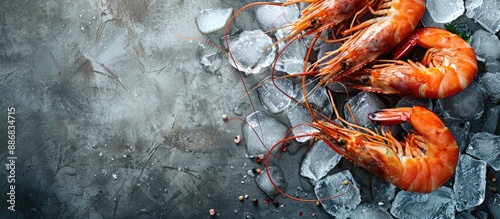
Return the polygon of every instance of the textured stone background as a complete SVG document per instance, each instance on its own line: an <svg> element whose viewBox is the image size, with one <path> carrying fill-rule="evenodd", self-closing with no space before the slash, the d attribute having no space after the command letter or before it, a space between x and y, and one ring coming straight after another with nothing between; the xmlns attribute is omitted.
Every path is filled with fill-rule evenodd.
<svg viewBox="0 0 500 219"><path fill-rule="evenodd" d="M195 19L201 9L223 7L239 7L247 3L240 1L188 1L178 0L144 1L68 0L22 1L6 0L0 4L0 108L3 113L0 117L0 156L4 164L7 156L7 107L16 107L16 213L6 212L7 202L0 201L0 218L53 218L57 217L98 218L126 217L141 218L192 218L196 216L208 217L208 209L215 208L222 218L242 217L246 211L258 216L295 214L302 208L309 212L321 210L312 204L283 201L284 206L279 208L264 204L253 206L250 200L240 203L237 196L247 194L262 201L264 196L253 183L240 184L244 174L256 164L245 157L244 147L232 144L232 137L240 132L241 122L232 122L215 135L223 123L220 116L225 113L234 118L233 108L241 105L243 116L248 115L251 111L238 75L226 62L217 74L206 73L197 60L198 42L176 37L170 29L183 36L204 38L196 28ZM1 192L7 200L8 183L1 183ZM0 173L1 182L7 181L6 170ZM256 25L240 21L239 26Z"/></svg>

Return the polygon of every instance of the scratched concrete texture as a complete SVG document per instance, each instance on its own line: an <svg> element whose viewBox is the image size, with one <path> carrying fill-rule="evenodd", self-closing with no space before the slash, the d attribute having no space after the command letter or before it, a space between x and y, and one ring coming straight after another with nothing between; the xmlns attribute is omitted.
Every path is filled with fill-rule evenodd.
<svg viewBox="0 0 500 219"><path fill-rule="evenodd" d="M174 32L181 36L206 39L196 28L195 18L203 8L239 8L249 2L243 1L126 0L120 1L93 0L71 1L67 0L23 1L5 0L0 2L0 113L0 146L1 163L7 163L7 108L15 107L16 144L15 187L15 212L7 211L7 201L0 201L0 218L209 218L209 209L214 208L220 218L248 218L297 217L300 210L306 214L317 213L317 218L328 218L327 214L312 203L303 203L281 198L279 207L263 203L265 195L258 189L252 179L243 178L247 171L259 165L246 157L244 147L233 144L233 137L241 132L241 122L233 121L222 127L221 115L226 114L232 118L243 118L252 111L237 72L226 63L228 58L217 73L206 73L197 60L198 41L174 36ZM294 182L300 184L297 173L298 162L283 160L291 170L289 191L295 191ZM249 12L245 12L235 21L239 27L250 29L256 25ZM8 187L6 171L0 171L2 197L7 199ZM251 86L261 79L248 76L247 83ZM238 196L246 194L251 197L240 203ZM252 205L251 198L258 198L261 204L257 206ZM232 112L238 106L243 113L240 117ZM302 148L295 153L305 153Z"/></svg>

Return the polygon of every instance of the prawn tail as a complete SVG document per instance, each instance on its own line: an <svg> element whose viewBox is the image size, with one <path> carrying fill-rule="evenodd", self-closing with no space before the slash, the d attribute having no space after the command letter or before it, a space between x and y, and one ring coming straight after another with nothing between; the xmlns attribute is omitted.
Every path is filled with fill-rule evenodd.
<svg viewBox="0 0 500 219"><path fill-rule="evenodd" d="M411 116L411 115L413 108L393 108L391 109L384 109L371 113L368 114L368 118L373 122L378 124L389 125L395 125L400 124L404 122L408 122Z"/></svg>

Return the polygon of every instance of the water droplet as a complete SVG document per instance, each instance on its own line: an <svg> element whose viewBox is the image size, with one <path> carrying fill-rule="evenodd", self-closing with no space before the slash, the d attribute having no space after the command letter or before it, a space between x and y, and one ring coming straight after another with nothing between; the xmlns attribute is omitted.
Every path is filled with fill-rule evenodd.
<svg viewBox="0 0 500 219"><path fill-rule="evenodd" d="M98 18L95 16L93 16L92 19L95 20Z"/></svg>
<svg viewBox="0 0 500 219"><path fill-rule="evenodd" d="M238 116L241 116L243 114L242 109L238 106L233 109L233 113Z"/></svg>

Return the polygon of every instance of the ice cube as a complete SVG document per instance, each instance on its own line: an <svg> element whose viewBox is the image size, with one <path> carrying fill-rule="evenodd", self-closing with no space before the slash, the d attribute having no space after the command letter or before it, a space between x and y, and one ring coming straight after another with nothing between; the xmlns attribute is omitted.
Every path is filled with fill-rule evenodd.
<svg viewBox="0 0 500 219"><path fill-rule="evenodd" d="M372 177L372 190L373 202L377 204L379 208L386 210L390 208L391 204L390 204L393 199L394 199L396 187L392 184L386 181L381 179L378 177Z"/></svg>
<svg viewBox="0 0 500 219"><path fill-rule="evenodd" d="M499 194L495 194L488 202L488 208L492 214L493 218L498 219L500 219L500 196Z"/></svg>
<svg viewBox="0 0 500 219"><path fill-rule="evenodd" d="M320 46L319 45L319 50L317 58L319 60L324 59L319 63L325 63L335 56L336 55L329 55L327 54L329 53L336 50L341 47L342 44L340 43L325 43ZM323 66L319 66L320 69ZM324 57L327 56L329 57Z"/></svg>
<svg viewBox="0 0 500 219"><path fill-rule="evenodd" d="M458 214L457 214L455 219L476 219L473 215L467 212L462 212Z"/></svg>
<svg viewBox="0 0 500 219"><path fill-rule="evenodd" d="M455 214L455 200L452 189L445 187L441 187L433 192L426 194L402 191L397 194L393 202L393 205L390 211L396 218L454 218Z"/></svg>
<svg viewBox="0 0 500 219"><path fill-rule="evenodd" d="M276 66L276 70L288 73L289 74L299 73L303 72L304 64L305 57L307 52L307 48L298 40L292 40L294 41L281 42L278 44L279 50L279 56L277 60ZM278 30L276 36L278 40L281 40L284 36L283 30Z"/></svg>
<svg viewBox="0 0 500 219"><path fill-rule="evenodd" d="M500 72L492 73L488 72L481 76L479 83L481 87L484 92L492 102L497 102L500 98Z"/></svg>
<svg viewBox="0 0 500 219"><path fill-rule="evenodd" d="M349 217L349 216L359 204L361 200L359 189L356 182L348 170L345 170L324 178L317 182L315 189L315 193L317 197L320 201L324 209L331 215L336 218L342 219Z"/></svg>
<svg viewBox="0 0 500 219"><path fill-rule="evenodd" d="M430 110L434 109L433 108L433 106L432 99L425 98L407 97L403 97L397 102L396 107L412 107L416 105L428 108ZM410 123L402 123L401 125L403 129L407 132L409 132L413 129Z"/></svg>
<svg viewBox="0 0 500 219"><path fill-rule="evenodd" d="M460 148L460 151L464 151L467 146L467 139L470 129L470 122L466 121L451 119L443 119L443 121L445 125L450 131L451 132Z"/></svg>
<svg viewBox="0 0 500 219"><path fill-rule="evenodd" d="M256 30L252 31L243 31L230 45L229 61L232 66L240 71L244 71L246 75L259 73L262 68L267 67L274 61L275 53L275 47L273 44L272 39L261 30Z"/></svg>
<svg viewBox="0 0 500 219"><path fill-rule="evenodd" d="M306 156L303 160L301 164L301 168L300 173L301 175L310 179L312 184L315 185L317 181L326 176L328 172L334 168L340 160L341 156L333 150L324 142L320 140L316 142L308 152Z"/></svg>
<svg viewBox="0 0 500 219"><path fill-rule="evenodd" d="M488 213L487 213L484 211L475 211L475 215L477 216L477 219L488 219Z"/></svg>
<svg viewBox="0 0 500 219"><path fill-rule="evenodd" d="M445 27L443 23L439 23L433 20L432 16L430 15L429 10L426 10L421 20L422 25L425 27L438 27L444 29L445 29Z"/></svg>
<svg viewBox="0 0 500 219"><path fill-rule="evenodd" d="M242 123L242 131L248 156L252 156L254 157L263 154L267 154L273 145L282 140L285 136L287 131L287 127L283 124L274 118L269 116L263 112L258 111L253 113L246 117L246 123ZM277 146L274 152L280 150Z"/></svg>
<svg viewBox="0 0 500 219"><path fill-rule="evenodd" d="M485 197L486 179L486 162L481 160L477 160L473 158L468 155L460 155L455 174L455 182L453 188L455 194L456 202L456 209L459 211L470 210L479 205L483 202Z"/></svg>
<svg viewBox="0 0 500 219"><path fill-rule="evenodd" d="M277 166L270 166L266 169L268 170L263 170L255 179L257 185L265 194L271 198L272 198L281 193L274 187L276 186L279 190L284 191L285 191L287 184L283 171ZM268 177L267 171L269 171L269 175ZM272 185L274 184L275 186Z"/></svg>
<svg viewBox="0 0 500 219"><path fill-rule="evenodd" d="M234 9L230 8L224 8L222 9L208 9L202 10L198 16L196 18L197 27L202 34L208 34L216 32L221 29L224 28Z"/></svg>
<svg viewBox="0 0 500 219"><path fill-rule="evenodd" d="M500 136L485 132L480 132L474 134L471 139L470 143L467 148L466 152L471 155L482 160L487 162L495 171L500 171Z"/></svg>
<svg viewBox="0 0 500 219"><path fill-rule="evenodd" d="M222 54L220 50L212 44L207 43L205 44L199 44L198 51L198 55L199 61L200 63L207 73L211 73L214 74L219 70L223 63Z"/></svg>
<svg viewBox="0 0 500 219"><path fill-rule="evenodd" d="M485 69L486 72L500 72L500 62L493 57L489 56L491 57L486 57L484 61Z"/></svg>
<svg viewBox="0 0 500 219"><path fill-rule="evenodd" d="M472 83L463 91L455 95L445 98L437 100L436 107L436 111L440 113L444 118L460 119L467 120L471 120L480 118L484 111L484 106L483 93L482 91L476 82L472 81Z"/></svg>
<svg viewBox="0 0 500 219"><path fill-rule="evenodd" d="M434 21L438 23L448 23L454 20L464 13L465 9L463 0L426 0L426 8L429 13Z"/></svg>
<svg viewBox="0 0 500 219"><path fill-rule="evenodd" d="M258 22L264 31L276 30L277 29L285 26L289 26L294 21L298 20L300 13L298 8L296 4L291 4L293 5L286 6L262 5L256 8L255 13L256 18Z"/></svg>
<svg viewBox="0 0 500 219"><path fill-rule="evenodd" d="M350 218L357 219L392 219L392 216L387 212L378 207L376 204L368 202L364 202L356 207L356 209L354 210L350 216Z"/></svg>
<svg viewBox="0 0 500 219"><path fill-rule="evenodd" d="M317 87L317 83L310 81L306 81L306 87L307 97L308 101L311 106L316 112L320 113L326 117L330 117L333 112L333 109L328 95L324 87ZM295 90L296 92L296 98L302 103L304 103L304 98L302 84L296 86Z"/></svg>
<svg viewBox="0 0 500 219"><path fill-rule="evenodd" d="M344 115L348 122L355 123L350 113L351 111L348 110L348 106L350 107L358 125L364 127L374 130L375 128L377 126L368 119L368 114L386 108L384 104L375 94L366 92L361 92L355 96L347 101L346 105L344 107Z"/></svg>
<svg viewBox="0 0 500 219"><path fill-rule="evenodd" d="M486 121L484 122L483 131L484 132L486 132L494 134L495 133L497 128L500 115L500 105L494 105L496 106L489 107L486 112Z"/></svg>
<svg viewBox="0 0 500 219"><path fill-rule="evenodd" d="M484 61L486 57L491 57L495 59L499 59L500 57L500 41L496 35L480 29L481 30L478 30L472 35L470 44L474 49L476 56L479 61Z"/></svg>
<svg viewBox="0 0 500 219"><path fill-rule="evenodd" d="M275 114L281 112L288 107L291 101L290 97L294 98L294 87L292 81L286 78L274 79L274 84L270 77L268 77L262 81L257 89L258 94L261 102L268 112Z"/></svg>
<svg viewBox="0 0 500 219"><path fill-rule="evenodd" d="M317 38L317 36L313 34L309 35L307 35L302 37L299 39L303 44L305 46L308 48L313 47L313 50L318 50L325 42L320 38L316 39L316 41L313 46L312 44L315 38ZM330 31L324 31L320 34L323 39L327 39L330 35Z"/></svg>
<svg viewBox="0 0 500 219"><path fill-rule="evenodd" d="M298 142L304 142L308 141L311 137L312 132L313 133L318 132L318 130L312 127L307 125L308 123L312 122L312 118L308 110L302 106L300 105L296 105L290 109L286 111L286 114L291 126L293 127L292 131L293 135L297 137L297 138L294 139Z"/></svg>
<svg viewBox="0 0 500 219"><path fill-rule="evenodd" d="M500 19L498 19L500 16L500 1L496 0L466 0L465 3L466 11L466 16L475 20L482 26L487 30L492 33L497 33L500 29Z"/></svg>

